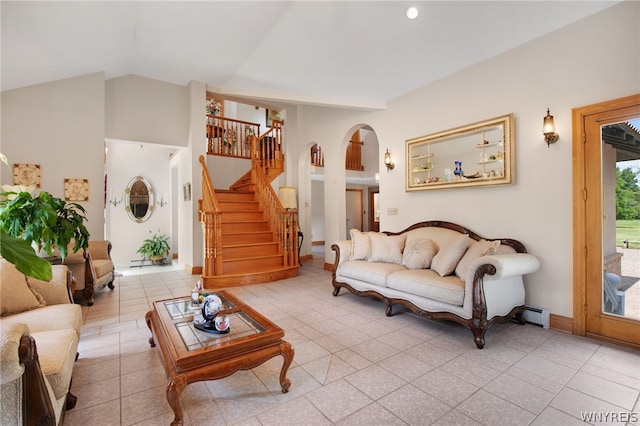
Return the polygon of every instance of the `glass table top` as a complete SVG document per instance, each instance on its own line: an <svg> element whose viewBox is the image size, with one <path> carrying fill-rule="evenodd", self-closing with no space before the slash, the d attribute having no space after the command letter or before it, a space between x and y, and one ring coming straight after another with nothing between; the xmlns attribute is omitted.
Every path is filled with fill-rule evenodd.
<svg viewBox="0 0 640 426"><path fill-rule="evenodd" d="M194 327L194 314L200 310L191 308L191 303L189 298L175 299L163 302L164 306L172 320L173 325L179 334L187 350L190 351L224 345L234 340L266 332L266 328L244 311L223 295L216 293L222 300L223 307L219 314L225 314L229 316L230 329L229 333L223 334L203 331Z"/></svg>

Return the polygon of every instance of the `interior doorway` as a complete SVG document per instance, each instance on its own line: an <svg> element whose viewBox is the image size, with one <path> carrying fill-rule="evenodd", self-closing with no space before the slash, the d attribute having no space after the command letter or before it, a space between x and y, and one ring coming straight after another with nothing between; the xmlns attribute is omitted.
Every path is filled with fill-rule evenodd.
<svg viewBox="0 0 640 426"><path fill-rule="evenodd" d="M624 253L622 241L617 241L616 234L619 213L617 209L618 163L624 160L638 160L640 156L640 135L633 125L640 116L640 94L628 97L574 109L573 113L574 241L574 333L640 347L640 321L629 306L629 300L635 292L633 288L640 285L640 278L633 280L634 269L624 270L623 259L638 253ZM628 283L623 279L628 276Z"/></svg>
<svg viewBox="0 0 640 426"><path fill-rule="evenodd" d="M356 229L363 232L363 190L347 188L346 191L346 229L348 233L352 229Z"/></svg>

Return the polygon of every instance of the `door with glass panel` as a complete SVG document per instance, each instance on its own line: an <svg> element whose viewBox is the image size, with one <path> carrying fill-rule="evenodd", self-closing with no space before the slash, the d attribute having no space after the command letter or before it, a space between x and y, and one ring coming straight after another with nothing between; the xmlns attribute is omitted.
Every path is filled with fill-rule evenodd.
<svg viewBox="0 0 640 426"><path fill-rule="evenodd" d="M613 103L583 116L584 136L584 160L583 177L584 222L577 221L577 225L583 226L584 249L585 325L585 334L640 346L640 98L634 106L633 102Z"/></svg>

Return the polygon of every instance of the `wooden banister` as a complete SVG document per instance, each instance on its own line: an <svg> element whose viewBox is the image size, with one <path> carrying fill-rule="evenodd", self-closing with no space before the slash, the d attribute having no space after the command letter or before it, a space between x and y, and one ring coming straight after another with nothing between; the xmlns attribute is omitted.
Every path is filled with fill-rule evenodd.
<svg viewBox="0 0 640 426"><path fill-rule="evenodd" d="M222 271L222 212L215 193L215 189L211 180L206 162L205 157L201 155L199 161L202 167L202 199L199 200L199 218L203 227L204 249L204 255L203 276L209 276L221 275Z"/></svg>
<svg viewBox="0 0 640 426"><path fill-rule="evenodd" d="M244 158L250 158L251 138L260 133L260 124L225 117L212 115L206 115L206 122L207 153L214 155L223 155Z"/></svg>
<svg viewBox="0 0 640 426"><path fill-rule="evenodd" d="M297 243L298 229L298 218L297 211L289 211L284 208L259 164L255 161L252 166L252 178L255 177L256 193L259 203L277 238L279 247L279 252L285 254L284 259L284 266L292 266L298 264L298 247Z"/></svg>

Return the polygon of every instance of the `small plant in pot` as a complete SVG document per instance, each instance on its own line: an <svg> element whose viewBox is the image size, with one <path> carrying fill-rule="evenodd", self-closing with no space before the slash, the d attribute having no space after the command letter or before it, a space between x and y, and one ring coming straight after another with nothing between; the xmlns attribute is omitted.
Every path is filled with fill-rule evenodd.
<svg viewBox="0 0 640 426"><path fill-rule="evenodd" d="M145 239L141 247L136 251L144 257L152 260L154 264L160 264L170 250L170 247L168 242L169 238L168 236L156 233L150 239Z"/></svg>

